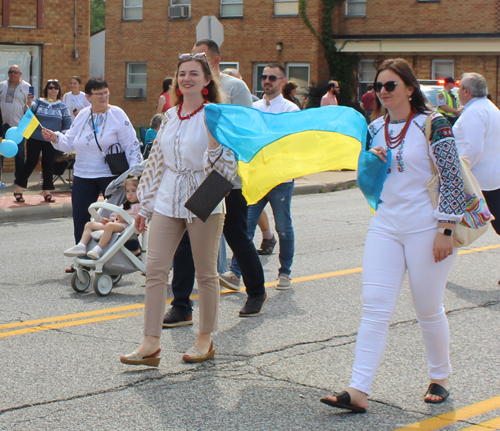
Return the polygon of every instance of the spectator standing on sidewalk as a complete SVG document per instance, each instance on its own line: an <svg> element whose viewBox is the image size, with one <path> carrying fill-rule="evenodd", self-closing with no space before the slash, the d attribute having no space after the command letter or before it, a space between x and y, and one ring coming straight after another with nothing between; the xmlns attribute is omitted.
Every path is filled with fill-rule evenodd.
<svg viewBox="0 0 500 431"><path fill-rule="evenodd" d="M91 105L87 99L84 92L81 91L81 78L77 76L73 76L70 80L70 87L71 91L63 95L62 101L68 108L71 114L71 121L73 122L80 111L84 108Z"/></svg>
<svg viewBox="0 0 500 431"><path fill-rule="evenodd" d="M163 82L163 91L161 95L159 97L157 102L157 106L156 110L157 114L162 114L166 112L167 110L171 108L171 104L169 92L171 86L173 81L172 78L166 78Z"/></svg>
<svg viewBox="0 0 500 431"><path fill-rule="evenodd" d="M22 75L21 67L15 64L9 67L8 72L8 80L0 82L0 109L2 113L2 125L3 136L5 136L6 130L12 127L17 127L23 117L26 110L33 99L29 92L30 87L29 83L21 79ZM15 178L18 178L25 164L25 140L23 139L18 145L18 151L15 157ZM0 155L0 172L3 165L3 161L4 157Z"/></svg>
<svg viewBox="0 0 500 431"><path fill-rule="evenodd" d="M223 232L227 242L241 266L248 297L245 304L239 313L239 317L250 317L260 315L268 298L264 285L264 272L254 244L248 237L247 228L248 206L241 190L242 185L240 176L236 176L233 181L234 187L225 199L226 211ZM188 325L192 324L192 302L189 298L192 293L195 273L190 242L186 232L180 243L174 258L174 273L172 283L172 288L174 297L171 308L164 316L163 327L172 327ZM248 106L252 106L251 96L247 86L243 81L226 74L221 73L219 64L221 59L219 47L213 40L207 39L198 40L193 48L193 53L205 53L207 57L214 75L220 79L221 88L226 97L226 103Z"/></svg>
<svg viewBox="0 0 500 431"><path fill-rule="evenodd" d="M17 186L14 195L17 202L24 202L23 191L27 186L28 180L38 162L40 153L42 154L42 169L43 181L42 186L44 201L52 203L56 200L51 196L51 191L55 189L53 178L54 163L57 154L51 143L44 139L42 135L42 128L48 128L52 130L65 133L71 126L71 119L69 109L61 100L62 91L57 79L49 79L45 87L43 93L43 97L33 101L30 108L36 116L42 127L37 128L27 141L27 156L25 165L19 175L14 182Z"/></svg>
<svg viewBox="0 0 500 431"><path fill-rule="evenodd" d="M259 218L265 206L270 203L274 216L276 229L279 239L279 254L280 266L277 279L277 289L284 290L291 288L291 270L294 254L294 233L291 212L291 203L294 185L294 180L289 180L275 187L270 191L256 204L249 206L248 215L248 234L252 241ZM266 66L261 77L264 94L262 99L254 103L253 107L261 111L274 114L299 111L298 106L283 97L282 88L286 83L286 72L282 65L273 63ZM237 277L240 273L239 262L233 259L231 271Z"/></svg>
<svg viewBox="0 0 500 431"><path fill-rule="evenodd" d="M320 106L337 105L338 105L338 98L340 94L340 89L339 85L337 81L332 80L328 82L327 89L327 93L322 97Z"/></svg>
<svg viewBox="0 0 500 431"><path fill-rule="evenodd" d="M361 108L364 110L366 121L367 119L368 125L371 121L371 116L373 111L373 107L375 100L375 96L373 88L373 84L368 84L367 87L367 91L362 97L360 102Z"/></svg>
<svg viewBox="0 0 500 431"><path fill-rule="evenodd" d="M459 86L458 96L463 107L463 111L453 127L458 150L461 156L466 156L470 163L471 170L479 183L489 208L495 219L491 223L496 233L500 236L500 146L498 141L500 136L500 111L487 97L488 92L486 80L482 75L475 73L467 73L462 76Z"/></svg>

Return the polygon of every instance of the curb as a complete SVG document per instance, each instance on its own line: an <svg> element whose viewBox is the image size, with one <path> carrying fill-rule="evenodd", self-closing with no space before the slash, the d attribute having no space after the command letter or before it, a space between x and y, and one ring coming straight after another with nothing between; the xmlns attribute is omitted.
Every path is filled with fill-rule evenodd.
<svg viewBox="0 0 500 431"><path fill-rule="evenodd" d="M0 223L27 221L43 219L72 217L72 203L65 203L63 204L43 205L34 207L8 208L0 210ZM332 183L316 184L299 184L294 187L293 195L305 195L310 194L325 193L343 190L356 185L356 180L348 180L350 181Z"/></svg>
<svg viewBox="0 0 500 431"><path fill-rule="evenodd" d="M63 204L44 205L38 206L34 209L33 207L14 208L7 208L0 211L0 223L24 221L44 219L54 218L71 217L72 215L72 203L65 203Z"/></svg>
<svg viewBox="0 0 500 431"><path fill-rule="evenodd" d="M330 183L320 184L309 184L295 185L293 195L301 195L321 193L325 193L343 190L356 185L357 183L355 179L343 182Z"/></svg>

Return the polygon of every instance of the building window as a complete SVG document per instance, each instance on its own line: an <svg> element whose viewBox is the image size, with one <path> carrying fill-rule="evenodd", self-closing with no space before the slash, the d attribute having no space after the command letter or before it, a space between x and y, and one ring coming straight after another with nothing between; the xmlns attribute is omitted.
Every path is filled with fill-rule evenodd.
<svg viewBox="0 0 500 431"><path fill-rule="evenodd" d="M432 60L432 74L431 79L443 79L449 77L454 77L454 60Z"/></svg>
<svg viewBox="0 0 500 431"><path fill-rule="evenodd" d="M299 63L288 63L286 67L287 76L287 80L295 82L298 86L297 91L297 95L296 97L300 100L302 100L302 97L297 96L307 94L309 85L310 85L309 81L310 69L309 64Z"/></svg>
<svg viewBox="0 0 500 431"><path fill-rule="evenodd" d="M171 2L171 6L184 5L191 5L191 0L170 0Z"/></svg>
<svg viewBox="0 0 500 431"><path fill-rule="evenodd" d="M417 0L417 2L439 2L442 0Z"/></svg>
<svg viewBox="0 0 500 431"><path fill-rule="evenodd" d="M143 0L124 0L123 7L123 20L142 20L143 8Z"/></svg>
<svg viewBox="0 0 500 431"><path fill-rule="evenodd" d="M221 71L230 68L234 69L239 70L239 62L221 62L219 65Z"/></svg>
<svg viewBox="0 0 500 431"><path fill-rule="evenodd" d="M243 0L220 0L220 17L243 17Z"/></svg>
<svg viewBox="0 0 500 431"><path fill-rule="evenodd" d="M346 0L346 10L345 15L348 16L358 16L358 17L362 16L362 17L366 16L366 0Z"/></svg>
<svg viewBox="0 0 500 431"><path fill-rule="evenodd" d="M252 93L259 97L260 98L262 98L263 94L263 89L262 82L260 78L260 77L263 73L264 69L268 63L254 63L253 68L253 72Z"/></svg>
<svg viewBox="0 0 500 431"><path fill-rule="evenodd" d="M142 99L146 98L147 70L147 63L127 63L127 77L126 94L126 98Z"/></svg>
<svg viewBox="0 0 500 431"><path fill-rule="evenodd" d="M373 84L374 82L377 69L375 65L375 60L370 60L361 60L358 65L358 80L359 84L358 89L358 101L364 93L366 93L368 84Z"/></svg>
<svg viewBox="0 0 500 431"><path fill-rule="evenodd" d="M298 15L299 9L299 0L274 0L274 15Z"/></svg>

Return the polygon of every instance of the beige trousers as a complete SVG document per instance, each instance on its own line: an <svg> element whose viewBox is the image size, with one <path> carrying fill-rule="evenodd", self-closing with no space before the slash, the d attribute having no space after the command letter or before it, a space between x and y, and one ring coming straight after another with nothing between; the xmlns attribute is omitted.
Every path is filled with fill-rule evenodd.
<svg viewBox="0 0 500 431"><path fill-rule="evenodd" d="M166 305L168 275L174 255L183 235L187 229L191 243L199 294L199 305L200 315L199 333L211 333L217 329L217 325L220 290L217 269L217 258L219 243L223 228L224 214L212 214L205 223L195 216L192 223L187 223L187 219L173 218L154 212L149 229L146 282L144 335L160 337Z"/></svg>

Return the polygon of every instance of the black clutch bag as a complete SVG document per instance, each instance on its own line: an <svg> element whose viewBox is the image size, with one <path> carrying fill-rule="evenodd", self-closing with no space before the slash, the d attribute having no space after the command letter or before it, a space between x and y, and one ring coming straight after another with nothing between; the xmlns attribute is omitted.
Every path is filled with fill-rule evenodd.
<svg viewBox="0 0 500 431"><path fill-rule="evenodd" d="M233 188L233 184L215 170L213 170L200 185L183 206L190 211L204 222L206 221L213 211L222 200Z"/></svg>

